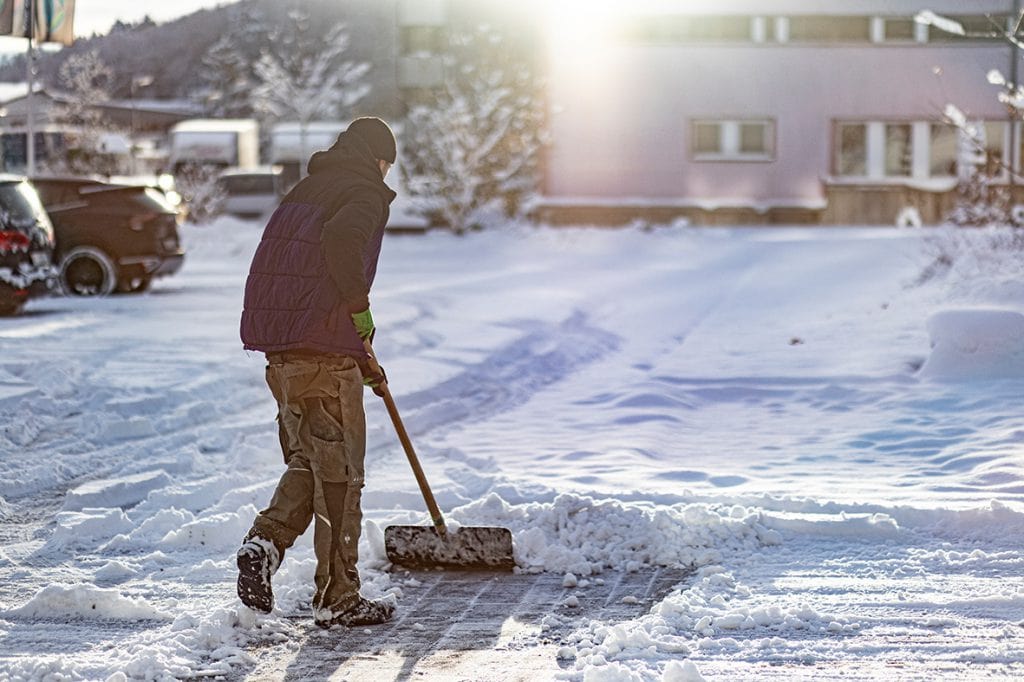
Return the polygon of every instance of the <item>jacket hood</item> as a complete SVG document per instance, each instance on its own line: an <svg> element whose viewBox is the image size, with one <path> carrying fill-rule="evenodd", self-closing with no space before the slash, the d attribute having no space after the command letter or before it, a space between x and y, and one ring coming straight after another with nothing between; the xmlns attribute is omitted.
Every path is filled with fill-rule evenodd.
<svg viewBox="0 0 1024 682"><path fill-rule="evenodd" d="M378 188L392 201L396 195L384 182L376 159L372 153L368 144L358 135L343 131L328 150L317 152L310 159L307 168L309 175L324 173L329 174L354 175Z"/></svg>

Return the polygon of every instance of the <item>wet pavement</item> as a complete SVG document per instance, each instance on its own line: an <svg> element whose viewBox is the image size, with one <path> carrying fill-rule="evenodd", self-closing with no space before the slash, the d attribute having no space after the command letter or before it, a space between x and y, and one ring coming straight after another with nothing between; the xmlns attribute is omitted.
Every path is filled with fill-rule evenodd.
<svg viewBox="0 0 1024 682"><path fill-rule="evenodd" d="M236 679L257 680L345 680L372 682L388 680L547 680L555 677L571 664L556 657L567 635L588 621L616 623L643 615L678 584L687 582L693 572L679 568L661 568L632 572L611 572L579 579L577 587L563 587L563 574L520 574L485 572L438 571L398 573L394 581L403 587L394 621L380 626L323 631L314 626L311 619L296 620L301 640L249 650L257 664Z"/></svg>

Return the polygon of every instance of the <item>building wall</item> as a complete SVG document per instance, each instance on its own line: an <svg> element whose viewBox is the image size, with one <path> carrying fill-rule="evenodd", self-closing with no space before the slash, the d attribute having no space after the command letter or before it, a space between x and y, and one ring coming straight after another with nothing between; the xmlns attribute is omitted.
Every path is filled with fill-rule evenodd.
<svg viewBox="0 0 1024 682"><path fill-rule="evenodd" d="M822 179L832 174L833 120L938 120L947 101L980 118L1005 119L1006 113L984 76L990 68L1007 68L1010 50L1001 46L917 47L680 46L619 47L579 63L564 61L551 67L550 91L552 143L547 162L546 193L553 196L644 197L674 199L729 199L811 201L824 199ZM775 159L769 162L698 161L691 158L691 121L698 119L752 119L775 121Z"/></svg>

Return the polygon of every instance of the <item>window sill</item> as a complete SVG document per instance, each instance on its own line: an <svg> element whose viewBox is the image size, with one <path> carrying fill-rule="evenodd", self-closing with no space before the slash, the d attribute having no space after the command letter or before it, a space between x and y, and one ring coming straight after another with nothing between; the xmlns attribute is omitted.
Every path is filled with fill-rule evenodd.
<svg viewBox="0 0 1024 682"><path fill-rule="evenodd" d="M691 157L692 162L712 162L743 163L769 163L775 161L775 157L771 155L755 155L757 154L741 155L711 154L696 154Z"/></svg>

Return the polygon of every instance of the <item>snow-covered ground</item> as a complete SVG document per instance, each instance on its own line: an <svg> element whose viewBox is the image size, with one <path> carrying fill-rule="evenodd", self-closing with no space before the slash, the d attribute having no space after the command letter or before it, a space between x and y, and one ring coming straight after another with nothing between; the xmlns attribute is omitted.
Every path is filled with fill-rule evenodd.
<svg viewBox="0 0 1024 682"><path fill-rule="evenodd" d="M617 624L581 621L559 652L569 680L751 679L782 665L791 678L921 679L1024 675L1024 315L1020 271L988 263L913 287L925 261L925 231L889 229L510 229L458 237L442 233L387 238L372 301L379 328L376 347L436 494L453 523L510 526L520 569L566 573L565 586L582 588L591 574L661 564L694 566L696 575L639 619ZM188 259L184 269L143 296L38 300L20 317L0 322L0 679L111 680L245 674L255 644L286 640L308 608L314 562L309 537L302 538L275 579L278 611L258 618L234 598L234 550L283 467L260 355L242 352L236 333L244 277L261 225L226 219L206 228L184 227ZM381 529L391 521L424 523L421 500L381 404L368 392L369 445L362 566L366 594L401 593L401 580L385 570Z"/></svg>

